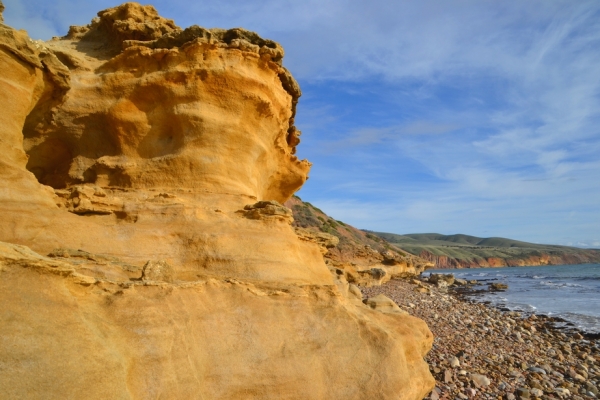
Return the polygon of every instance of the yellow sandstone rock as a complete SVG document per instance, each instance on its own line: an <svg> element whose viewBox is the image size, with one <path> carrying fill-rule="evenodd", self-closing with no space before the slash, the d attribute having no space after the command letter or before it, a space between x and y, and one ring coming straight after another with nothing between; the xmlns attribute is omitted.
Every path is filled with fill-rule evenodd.
<svg viewBox="0 0 600 400"><path fill-rule="evenodd" d="M351 304L330 286L260 286L235 280L204 279L193 282L164 283L135 281L118 283L100 279L94 284L80 279L74 266L41 257L13 245L3 245L1 249L0 296L3 306L0 312L0 357L4 371L0 378L4 398L135 398L276 399L371 398L394 399L417 399L423 397L432 384L422 358L431 342L431 334L423 322L408 315L388 314Z"/></svg>
<svg viewBox="0 0 600 400"><path fill-rule="evenodd" d="M31 41L26 35L0 23L0 152L0 304L0 384L4 398L88 398L311 399L334 398L421 399L435 383L422 359L432 345L432 335L422 320L395 312L382 312L362 304L357 288L329 271L321 256L331 239L295 234L291 211L281 205L305 182L310 165L294 155L300 132L294 127L295 108L301 90L282 64L283 50L278 44L241 29L207 30L196 26L183 30L157 14L153 7L128 3L102 12L89 26L71 28L68 36L43 43Z"/></svg>

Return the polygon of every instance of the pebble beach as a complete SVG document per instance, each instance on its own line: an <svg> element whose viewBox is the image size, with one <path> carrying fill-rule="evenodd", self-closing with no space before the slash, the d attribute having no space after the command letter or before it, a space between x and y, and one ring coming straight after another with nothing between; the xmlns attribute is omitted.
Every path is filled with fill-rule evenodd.
<svg viewBox="0 0 600 400"><path fill-rule="evenodd" d="M577 331L556 328L552 317L509 311L503 311L484 304L471 301L464 296L465 287L439 287L424 280L412 279L405 280L395 279L380 286L360 288L365 299L381 294L390 298L403 310L424 320L434 334L433 346L426 359L436 380L436 387L425 399L582 399L592 399L600 397L600 341L596 338Z"/></svg>

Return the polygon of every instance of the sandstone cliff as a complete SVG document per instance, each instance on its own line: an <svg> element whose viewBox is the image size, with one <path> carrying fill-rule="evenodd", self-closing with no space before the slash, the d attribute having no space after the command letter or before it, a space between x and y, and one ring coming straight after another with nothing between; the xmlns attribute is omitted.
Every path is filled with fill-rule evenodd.
<svg viewBox="0 0 600 400"><path fill-rule="evenodd" d="M431 268L435 265L426 259L408 253L397 246L377 236L358 229L341 221L335 220L311 204L303 201L298 196L294 196L284 204L293 211L294 219L293 225L297 230L328 239L325 244L326 250L324 257L329 268L337 274L344 274L348 281L360 285L369 286L386 282L390 279L418 275L427 268Z"/></svg>
<svg viewBox="0 0 600 400"><path fill-rule="evenodd" d="M0 208L3 221L0 225L0 380L4 398L100 398L303 399L339 398L421 399L434 384L423 358L433 341L425 322L388 307L367 307L344 275L331 274L323 259L324 238L294 231L292 211L281 205L305 182L311 164L294 156L299 134L293 123L300 88L282 64L283 50L278 44L243 29L180 28L158 15L154 7L130 3L103 11L87 26L71 28L67 36L47 42L34 42L25 34L0 23L0 151Z"/></svg>

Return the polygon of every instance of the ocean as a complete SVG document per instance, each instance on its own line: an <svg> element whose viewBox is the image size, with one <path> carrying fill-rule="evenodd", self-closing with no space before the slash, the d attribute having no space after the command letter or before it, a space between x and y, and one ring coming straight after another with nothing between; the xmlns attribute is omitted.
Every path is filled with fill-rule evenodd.
<svg viewBox="0 0 600 400"><path fill-rule="evenodd" d="M492 268L427 270L423 275L427 276L431 273L453 273L455 277L468 280L477 280L484 284L496 282L507 283L508 290L501 292L494 292L474 293L467 296L473 300L480 302L487 302L496 307L529 313L542 314L561 318L568 322L558 325L578 329L587 333L600 333L600 264L584 264L578 265ZM487 286L475 286L474 289L487 289Z"/></svg>

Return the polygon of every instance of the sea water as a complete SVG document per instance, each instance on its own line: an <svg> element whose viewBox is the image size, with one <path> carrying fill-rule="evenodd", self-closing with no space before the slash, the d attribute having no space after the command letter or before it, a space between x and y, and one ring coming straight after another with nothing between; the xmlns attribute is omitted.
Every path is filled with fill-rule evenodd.
<svg viewBox="0 0 600 400"><path fill-rule="evenodd" d="M493 292L488 291L471 296L474 300L488 302L497 307L518 311L549 315L555 317L559 317L571 323L576 328L589 333L600 333L600 264L584 264L578 265L491 268L427 270L426 275L433 273L452 273L457 278L469 280L479 280L482 284L499 282L508 284L507 291ZM476 286L475 289L486 289L486 287Z"/></svg>

